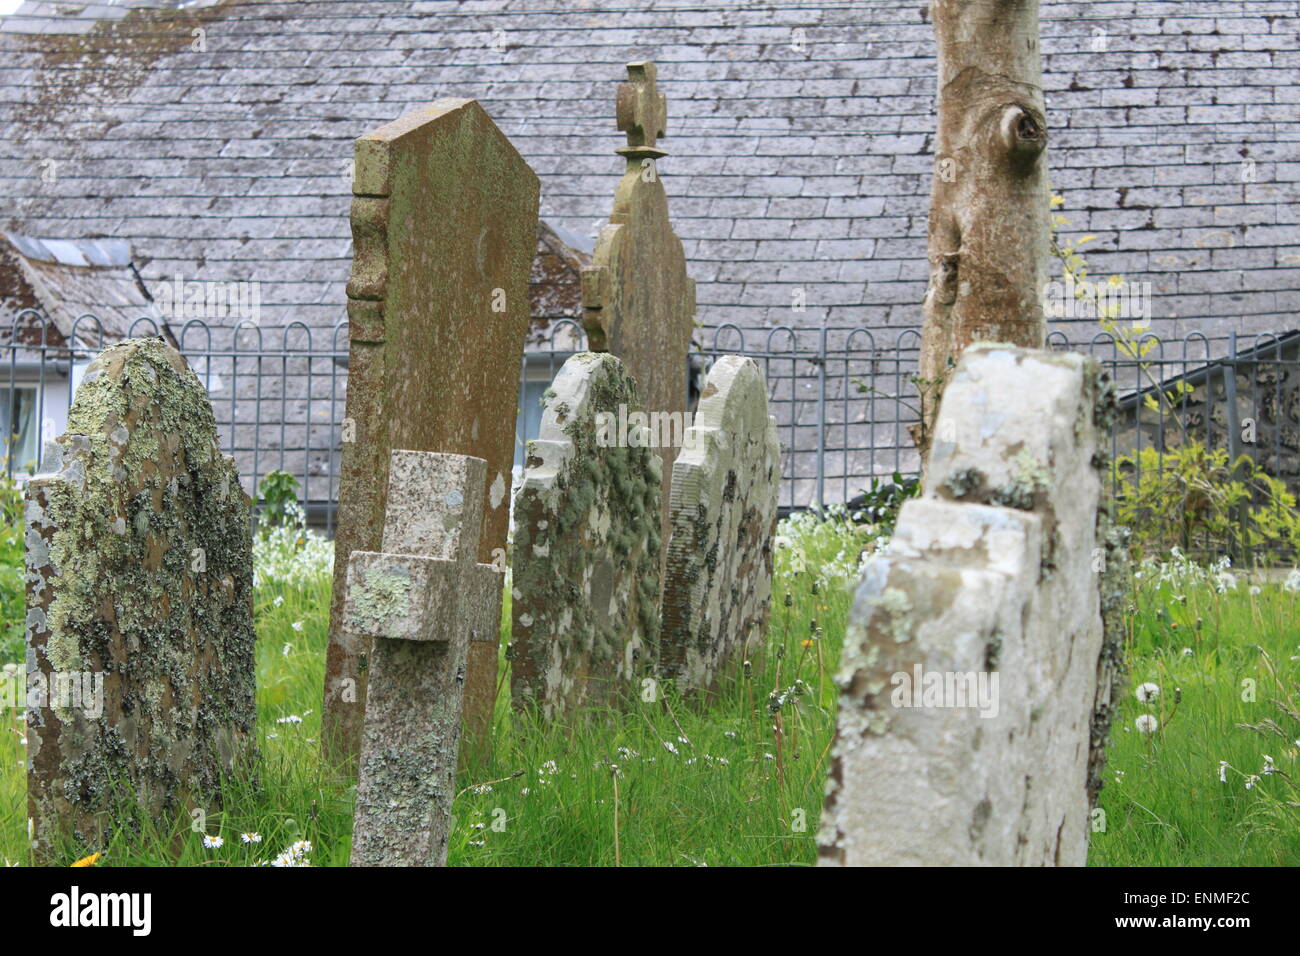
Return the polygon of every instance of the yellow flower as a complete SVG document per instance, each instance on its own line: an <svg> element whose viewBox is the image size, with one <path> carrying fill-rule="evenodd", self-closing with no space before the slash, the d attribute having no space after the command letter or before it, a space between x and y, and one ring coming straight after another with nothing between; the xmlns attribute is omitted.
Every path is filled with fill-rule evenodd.
<svg viewBox="0 0 1300 956"><path fill-rule="evenodd" d="M802 641L802 646L808 648L806 647L811 647L815 644L814 640L810 639L806 639Z"/></svg>
<svg viewBox="0 0 1300 956"><path fill-rule="evenodd" d="M94 853L71 864L71 868L82 868L95 866L103 853Z"/></svg>

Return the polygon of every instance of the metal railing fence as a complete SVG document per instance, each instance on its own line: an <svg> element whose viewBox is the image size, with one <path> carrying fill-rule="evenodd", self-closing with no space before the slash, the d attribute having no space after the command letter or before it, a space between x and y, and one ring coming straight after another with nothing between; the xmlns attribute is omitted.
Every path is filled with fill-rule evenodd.
<svg viewBox="0 0 1300 956"><path fill-rule="evenodd" d="M920 464L907 428L919 419L920 398L915 377L921 339L918 329L842 327L755 329L728 324L700 328L688 373L694 395L711 361L724 354L747 354L763 367L784 451L781 506L788 510L849 502L876 480L917 476ZM1165 340L1150 332L1120 336L1101 332L1082 342L1055 331L1047 341L1051 349L1083 351L1099 360L1118 388L1122 409L1111 435L1111 457L1133 456L1126 472L1135 487L1143 482L1141 449L1154 449L1159 470L1170 448L1192 438L1236 458L1244 453L1296 492L1300 478L1300 332L1249 336L1192 334ZM348 347L346 322L324 330L299 323L266 329L250 323L216 329L198 319L163 327L148 317L133 324L130 335L164 334L174 342L209 389L223 449L235 458L250 496L268 472L279 469L295 475L311 514L329 529L338 487L338 456L346 390ZM40 423L32 461L8 460L9 475L41 468L44 444L60 433L79 374L104 344L104 331L95 316L82 316L69 334L56 335L45 317L30 311L14 319L7 344L0 345L0 386L11 390L2 423L11 430ZM518 444L521 450L539 416L532 407L567 358L586 346L581 325L568 319L553 322L531 342L519 372Z"/></svg>

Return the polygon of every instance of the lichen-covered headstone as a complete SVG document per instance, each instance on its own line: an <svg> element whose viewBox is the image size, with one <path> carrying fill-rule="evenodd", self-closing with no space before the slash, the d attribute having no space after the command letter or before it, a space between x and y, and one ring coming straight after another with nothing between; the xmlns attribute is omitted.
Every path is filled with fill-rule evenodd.
<svg viewBox="0 0 1300 956"><path fill-rule="evenodd" d="M645 409L654 416L654 429L664 468L664 493L661 511L661 536L666 542L669 528L668 502L672 467L686 423L688 356L695 316L695 283L687 274L683 248L670 223L667 196L655 162L668 154L656 145L666 128L666 97L656 89L656 66L648 61L628 64L629 81L619 85L616 103L617 128L627 134L627 145L616 150L626 161L625 172L617 187L609 223L601 229L590 266L582 274L584 318L590 348L618 356L636 385Z"/></svg>
<svg viewBox="0 0 1300 956"><path fill-rule="evenodd" d="M476 563L487 463L465 456L398 450L392 452L382 553L354 551L349 561L345 607L348 628L372 639L371 673L361 749L351 862L355 866L440 866L445 864L457 765L469 647L485 632L498 630L502 576L493 566Z"/></svg>
<svg viewBox="0 0 1300 956"><path fill-rule="evenodd" d="M869 565L852 607L838 679L841 698L820 840L823 865L1083 865L1086 857L1121 645L1114 612L1122 599L1122 560L1101 505L1102 446L1114 399L1095 362L1077 354L1057 354L996 345L968 346L942 396L924 497L903 504L888 551Z"/></svg>
<svg viewBox="0 0 1300 956"><path fill-rule="evenodd" d="M185 806L212 812L221 805L221 775L246 772L254 755L255 689L250 505L232 461L220 452L212 409L203 386L180 354L159 339L133 339L106 350L90 365L76 394L51 473L34 477L26 487L26 552L29 812L36 852L51 853L70 835L77 846L101 849L115 827L129 825L128 802L133 794L144 812L159 822Z"/></svg>
<svg viewBox="0 0 1300 956"><path fill-rule="evenodd" d="M661 460L651 447L635 385L614 356L587 352L567 359L547 393L538 439L528 444L525 476L515 502L515 536L512 555L512 694L516 705L535 704L548 719L583 707L615 704L633 682L652 674L658 642Z"/></svg>
<svg viewBox="0 0 1300 956"><path fill-rule="evenodd" d="M398 448L469 455L487 461L478 561L504 566L514 453L518 374L529 318L528 280L537 240L538 179L476 101L448 99L415 111L356 140L352 224L355 257L348 292L350 355L346 416L343 425L334 586L323 717L323 751L328 763L347 771L355 767L366 700L369 639L345 628L342 613L349 554L355 550L380 551L386 504L390 450ZM466 720L471 733L485 738L496 694L498 634L482 633L471 646L466 681Z"/></svg>
<svg viewBox="0 0 1300 956"><path fill-rule="evenodd" d="M716 362L709 373L694 420L673 469L670 510L672 521L664 581L663 623L660 641L660 672L685 693L709 688L728 659L736 652L763 645L769 613L773 567L772 542L775 531L781 470L775 419L768 414L766 380L754 360L739 356L725 356Z"/></svg>

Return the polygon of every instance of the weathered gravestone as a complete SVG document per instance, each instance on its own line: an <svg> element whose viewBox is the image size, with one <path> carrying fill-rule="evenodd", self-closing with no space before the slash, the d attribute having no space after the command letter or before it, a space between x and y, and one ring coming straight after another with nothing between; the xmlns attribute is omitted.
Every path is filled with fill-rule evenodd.
<svg viewBox="0 0 1300 956"><path fill-rule="evenodd" d="M512 558L512 694L517 705L532 701L548 719L586 705L613 705L631 683L652 673L658 642L659 621L661 461L651 448L635 385L614 356L587 352L568 358L547 393L538 439L529 442L525 476L515 502L515 536Z"/></svg>
<svg viewBox="0 0 1300 956"><path fill-rule="evenodd" d="M240 487L234 463L219 452L214 418L205 390L182 356L160 339L132 339L106 350L89 366L73 402L52 473L34 477L26 487L26 553L29 812L35 849L45 855L68 833L82 846L103 847L113 828L127 823L112 811L122 797L134 795L145 813L159 820L187 805L213 811L221 802L221 776L247 769L254 757L255 689L250 502Z"/></svg>
<svg viewBox="0 0 1300 956"><path fill-rule="evenodd" d="M608 351L620 359L635 383L645 409L652 415L651 435L664 464L664 493L661 512L661 537L666 542L669 528L668 504L672 464L686 426L688 352L694 325L695 284L687 274L683 248L670 223L667 198L655 162L668 154L655 144L666 128L666 98L656 89L656 70L653 62L628 63L629 82L619 85L616 104L617 128L627 133L627 146L615 150L626 159L626 170L617 188L610 222L600 231L591 266L582 271L584 323L591 350Z"/></svg>
<svg viewBox="0 0 1300 956"><path fill-rule="evenodd" d="M1102 438L1114 401L1094 362L1082 356L980 344L966 349L941 401L924 497L904 503L888 553L869 565L851 613L838 680L842 694L820 840L822 863L856 865L1082 865L1086 859L1092 800L1099 785L1121 631L1112 618L1120 604L1119 559L1101 505Z"/></svg>
<svg viewBox="0 0 1300 956"><path fill-rule="evenodd" d="M780 450L775 421L768 413L767 388L762 372L752 359L728 355L716 361L709 373L694 420L673 469L671 496L672 531L667 550L659 671L683 692L708 689L732 653L763 644L770 605L773 566L772 541L775 531L780 480Z"/></svg>
<svg viewBox="0 0 1300 956"><path fill-rule="evenodd" d="M441 100L357 139L352 222L355 250L349 295L350 362L341 469L333 602L326 679L322 742L327 761L346 769L355 765L365 705L369 639L345 628L342 613L349 554L355 550L379 551L384 522L390 449L398 448L470 455L488 462L478 560L504 566L515 433L518 373L529 316L528 277L537 239L538 178L474 100ZM495 696L498 636L484 632L470 648L465 696L467 728L477 736L486 736Z"/></svg>
<svg viewBox="0 0 1300 956"><path fill-rule="evenodd" d="M501 576L491 565L476 563L487 465L480 458L399 450L392 452L382 553L354 551L349 559L345 612L348 629L372 639L371 673L361 750L351 863L355 866L442 866L446 861L469 649L486 632L499 628Z"/></svg>

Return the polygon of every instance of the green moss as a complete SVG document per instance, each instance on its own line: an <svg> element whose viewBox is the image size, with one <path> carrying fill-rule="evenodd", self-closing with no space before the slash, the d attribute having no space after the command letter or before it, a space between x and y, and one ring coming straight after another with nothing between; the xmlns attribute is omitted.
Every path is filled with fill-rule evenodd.
<svg viewBox="0 0 1300 956"><path fill-rule="evenodd" d="M1025 450L1021 450L1012 461L1017 469L1012 479L992 492L991 499L992 503L1022 510L1033 510L1038 495L1047 491L1050 487L1051 474L1049 468L1044 464L1037 461Z"/></svg>
<svg viewBox="0 0 1300 956"><path fill-rule="evenodd" d="M985 476L978 468L966 468L954 472L943 482L940 490L953 500L961 500L975 494L984 486Z"/></svg>
<svg viewBox="0 0 1300 956"><path fill-rule="evenodd" d="M103 809L113 786L125 784L148 796L150 812L177 808L187 796L219 806L221 773L231 769L230 739L250 743L237 757L250 756L254 714L251 531L249 507L232 464L217 452L215 423L204 387L178 354L159 339L136 339L106 350L89 368L69 414L61 477L40 483L50 524L49 565L57 571L47 609L50 632L36 655L41 668L112 673L123 689L119 707L95 721L77 714L62 713L61 739L80 743L65 750L61 766L41 768L69 796L73 812L82 822ZM116 721L129 716L137 736L130 744L119 736ZM203 550L205 571L190 570L196 549Z"/></svg>
<svg viewBox="0 0 1300 956"><path fill-rule="evenodd" d="M522 697L554 699L561 689L541 686L553 675L549 663L554 641L560 642L565 678L576 680L574 693L581 695L585 687L607 686L616 694L624 682L613 680L626 658L629 643L640 646L632 673L620 675L627 682L648 671L656 657L658 627L660 489L658 472L652 470L653 449L598 446L596 416L602 412L617 416L621 404L631 411L642 408L632 381L616 358L602 353L580 353L569 361L585 367L586 393L579 407L557 402L554 388L544 396L544 415L552 417L574 449L554 479L552 491L525 492L517 506L512 565L516 635L514 675ZM608 554L614 562L610 582L592 574L590 587L610 586L625 613L608 614L609 593L587 595L583 590L593 554ZM519 627L520 616L528 616L532 625ZM546 557L533 556L538 547Z"/></svg>
<svg viewBox="0 0 1300 956"><path fill-rule="evenodd" d="M389 621L406 616L410 609L411 582L407 576L384 571L380 568L367 568L360 589L349 595L349 616L368 632L382 630Z"/></svg>

